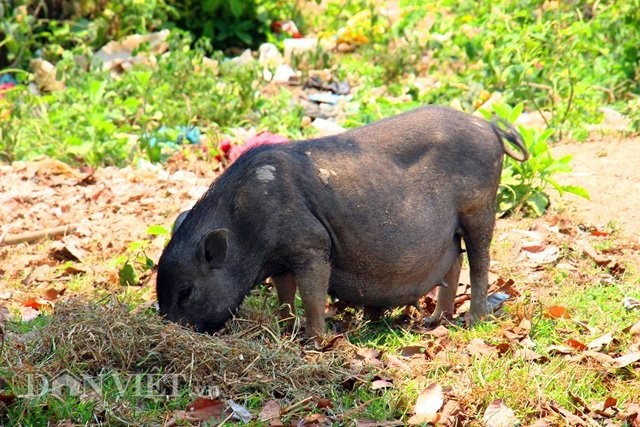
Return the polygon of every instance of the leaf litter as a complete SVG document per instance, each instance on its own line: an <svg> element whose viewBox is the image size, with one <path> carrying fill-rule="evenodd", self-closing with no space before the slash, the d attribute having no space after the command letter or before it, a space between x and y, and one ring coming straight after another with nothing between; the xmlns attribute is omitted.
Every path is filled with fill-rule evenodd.
<svg viewBox="0 0 640 427"><path fill-rule="evenodd" d="M75 223L73 234L46 239L32 245L0 246L0 257L5 258L0 286L0 300L31 318L45 311L54 314L51 324L24 337L9 333L9 342L17 344L2 353L3 363L12 358L34 364L51 358L53 345L71 349L68 355L55 355L45 370L67 365L96 371L114 360L114 369L143 372L163 365L167 374L188 373L195 381L223 383L223 393L237 403L254 394L278 396L268 420L271 425L326 425L344 420L319 403L333 384L343 384L348 391L360 387L383 386L374 392L403 388L407 382L432 368L462 369L470 363L469 353L475 357L493 357L511 353L535 363L548 363L546 356L538 354L530 336L532 318L540 309L535 302L524 302L521 279L530 284L545 277L545 265L567 264L569 275L583 274L575 257L581 246L570 243L570 257L558 250L568 239L589 240L569 223L535 228L527 232L518 252L523 260L516 271L492 262L493 277L497 277L490 290L500 304L507 304L513 320L501 321L498 335L507 340L490 345L483 340L461 343L450 340L452 325L429 329L419 324L435 307L435 293L423 298L418 309L396 325L423 333L423 340L391 352L351 345L347 336L336 337L323 349L308 348L298 337L283 336L271 327L264 313L241 313L246 317L231 323L228 332L210 337L160 322L153 313L127 311L113 301L97 305L72 299L66 283L83 275L95 290L121 291L116 269L107 262L126 253L129 243L138 240L153 241L145 232L151 223L169 227L176 214L199 198L216 174L208 162L188 163L178 157L170 162L167 170L155 169L143 170L103 168L87 172L49 163L0 166L0 177L20 178L14 191L1 194L0 213L11 219L11 234ZM595 364L611 372L621 369L637 369L640 356L633 350L620 354L614 340L592 350L582 348L582 337L573 337L559 343L570 350L563 357L572 363ZM477 403L465 396L470 390L461 377L459 386L442 394L442 402L433 416L446 426L482 416L475 410ZM603 273L618 277L625 269L612 257L613 251L592 251L600 259ZM579 323L563 305L557 304L541 311L548 318ZM461 319L468 309L469 285L460 285L455 305ZM569 419L563 407L549 403L539 416ZM402 425L406 420L371 421L364 419L356 421L357 425ZM152 274L141 283L149 302L154 301ZM157 260L165 239L159 237L149 249L149 257ZM237 420L223 399L223 412L210 420ZM636 420L632 405L628 411L624 403L617 416ZM640 327L632 324L625 333L635 337ZM337 304L329 314L340 315L346 308ZM584 322L584 329L597 339L596 329ZM22 281L24 286L7 288L3 283ZM13 364L17 374L27 367ZM602 406L601 411L612 411L615 406ZM126 331L119 329L123 322L130 326ZM581 251L590 260L594 260L589 253ZM256 361L246 370L248 361Z"/></svg>

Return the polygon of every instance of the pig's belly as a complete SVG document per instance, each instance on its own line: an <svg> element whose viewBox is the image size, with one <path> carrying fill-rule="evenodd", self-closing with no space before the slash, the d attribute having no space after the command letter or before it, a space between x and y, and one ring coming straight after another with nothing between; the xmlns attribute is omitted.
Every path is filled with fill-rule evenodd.
<svg viewBox="0 0 640 427"><path fill-rule="evenodd" d="M440 283L460 254L460 245L452 244L443 251L439 257L427 259L417 257L420 262L414 264L409 268L403 260L392 260L387 263L384 270L376 269L372 271L365 269L359 264L361 268L333 267L329 285L329 294L334 297L346 302L359 305L375 307L394 307L413 304L420 298Z"/></svg>

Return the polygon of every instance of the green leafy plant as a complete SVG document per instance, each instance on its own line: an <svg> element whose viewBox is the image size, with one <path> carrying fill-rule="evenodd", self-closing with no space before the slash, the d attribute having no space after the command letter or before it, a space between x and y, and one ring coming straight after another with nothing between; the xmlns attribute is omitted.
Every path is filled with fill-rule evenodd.
<svg viewBox="0 0 640 427"><path fill-rule="evenodd" d="M139 284L142 277L155 267L155 263L147 254L151 241L148 239L132 241L126 252L115 259L114 263L118 268L119 281L122 286L134 286ZM151 236L165 236L167 239L171 233L164 227L159 225L153 225L147 228L147 233Z"/></svg>
<svg viewBox="0 0 640 427"><path fill-rule="evenodd" d="M518 126L519 131L530 155L529 159L524 162L519 162L509 157L505 160L497 202L497 209L500 214L518 213L522 211L527 215L536 216L542 216L549 205L549 198L546 192L551 187L560 194L569 193L589 199L588 193L584 188L570 185L563 185L556 181L556 175L560 173L569 173L572 169L570 164L572 156L568 155L558 158L553 158L548 142L554 132L553 128L542 131ZM521 115L523 108L523 104L519 104L512 108L505 104L493 104L493 112L503 119L513 123ZM485 117L490 118L491 112L483 111Z"/></svg>

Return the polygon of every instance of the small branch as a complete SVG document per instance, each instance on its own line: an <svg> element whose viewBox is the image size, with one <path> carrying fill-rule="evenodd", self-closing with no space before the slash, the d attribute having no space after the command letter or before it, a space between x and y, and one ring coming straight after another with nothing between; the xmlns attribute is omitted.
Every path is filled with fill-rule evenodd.
<svg viewBox="0 0 640 427"><path fill-rule="evenodd" d="M16 234L7 234L0 237L0 245L13 245L25 242L30 243L49 237L53 237L67 234L75 231L76 226L68 225L63 226L48 228L42 230L32 231Z"/></svg>

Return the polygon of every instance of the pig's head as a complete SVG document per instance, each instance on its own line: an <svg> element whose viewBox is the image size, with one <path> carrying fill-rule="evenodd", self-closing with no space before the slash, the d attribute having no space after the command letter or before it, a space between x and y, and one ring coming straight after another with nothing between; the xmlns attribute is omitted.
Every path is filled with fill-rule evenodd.
<svg viewBox="0 0 640 427"><path fill-rule="evenodd" d="M202 233L197 232L187 218L184 224L177 228L158 262L157 291L160 313L170 321L193 326L197 331L211 333L221 329L241 303L248 290L239 284L228 263L229 241L229 231L224 228L218 228Z"/></svg>

